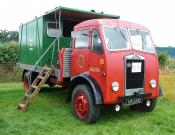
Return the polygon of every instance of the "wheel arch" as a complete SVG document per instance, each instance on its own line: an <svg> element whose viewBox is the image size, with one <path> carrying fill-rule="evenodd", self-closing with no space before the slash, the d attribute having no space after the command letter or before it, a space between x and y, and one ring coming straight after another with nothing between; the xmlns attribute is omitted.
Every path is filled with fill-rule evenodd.
<svg viewBox="0 0 175 135"><path fill-rule="evenodd" d="M103 102L102 92L100 87L96 81L95 80L95 79L88 75L79 75L77 76L72 78L71 80L71 84L69 92L69 98L71 99L72 94L75 87L79 84L87 84L91 87L94 100L96 104L102 104Z"/></svg>
<svg viewBox="0 0 175 135"><path fill-rule="evenodd" d="M35 78L36 78L39 73L37 72L32 71L31 73L33 81ZM24 76L26 72L30 72L28 71L30 70L24 69L22 75L22 83L24 80Z"/></svg>

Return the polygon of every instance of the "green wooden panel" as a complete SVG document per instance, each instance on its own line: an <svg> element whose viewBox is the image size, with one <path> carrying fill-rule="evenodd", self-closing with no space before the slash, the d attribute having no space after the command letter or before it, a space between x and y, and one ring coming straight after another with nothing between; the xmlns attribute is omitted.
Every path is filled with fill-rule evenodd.
<svg viewBox="0 0 175 135"><path fill-rule="evenodd" d="M27 37L26 33L27 33L26 25L24 25L20 27L20 33L19 31L20 38L19 39L20 43L20 47L19 54L20 63L25 63L26 59L25 54L26 56L27 52L26 45L27 47L26 40L26 35Z"/></svg>
<svg viewBox="0 0 175 135"><path fill-rule="evenodd" d="M55 46L53 46L44 57L42 60L42 66L46 65L46 64L50 66L51 66L51 61L53 66L54 65L56 67L57 63L58 53L59 50L63 49L61 48L70 48L71 40L72 40L71 38L67 38L61 37L57 42L56 40ZM49 39L44 39L48 41L44 43L46 43L48 44L45 44L45 48L44 52L46 50L53 41L55 38L52 39L52 40L48 38ZM58 51L58 43L59 41L59 49ZM52 57L53 54L53 59ZM54 47L54 49L52 48Z"/></svg>
<svg viewBox="0 0 175 135"><path fill-rule="evenodd" d="M37 19L39 20L30 21L32 22L23 25L20 29L20 35L23 37L20 37L20 63L25 64L34 65L37 60L38 60L42 53L43 33L43 19L41 18Z"/></svg>

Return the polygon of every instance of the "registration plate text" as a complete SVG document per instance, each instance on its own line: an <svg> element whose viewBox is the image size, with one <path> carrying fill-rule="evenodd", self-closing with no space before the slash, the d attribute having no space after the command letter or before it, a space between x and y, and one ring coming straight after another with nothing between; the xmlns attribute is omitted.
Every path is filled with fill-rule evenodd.
<svg viewBox="0 0 175 135"><path fill-rule="evenodd" d="M143 99L141 98L133 98L131 99L126 99L126 100L125 104L128 105L132 105L140 103L144 102L143 101Z"/></svg>

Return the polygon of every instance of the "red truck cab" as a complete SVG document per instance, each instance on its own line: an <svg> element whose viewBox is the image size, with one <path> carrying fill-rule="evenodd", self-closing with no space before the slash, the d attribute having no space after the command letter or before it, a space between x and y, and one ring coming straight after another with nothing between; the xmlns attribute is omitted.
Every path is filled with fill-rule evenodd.
<svg viewBox="0 0 175 135"><path fill-rule="evenodd" d="M159 72L158 61L149 30L145 27L138 24L128 22L115 19L95 19L91 20L85 21L75 26L72 34L73 42L72 40L71 60L70 85L71 87L70 94L72 98L72 105L75 116L87 123L95 122L98 118L100 110L99 106L103 104L114 104L116 111L119 111L122 105L129 105L132 109L146 111L152 111L156 104L156 98L160 95L159 86ZM62 65L64 65L63 61Z"/></svg>

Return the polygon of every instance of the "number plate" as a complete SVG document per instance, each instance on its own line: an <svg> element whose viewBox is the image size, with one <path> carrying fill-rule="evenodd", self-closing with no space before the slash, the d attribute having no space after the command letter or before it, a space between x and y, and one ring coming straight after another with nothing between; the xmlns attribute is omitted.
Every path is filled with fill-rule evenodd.
<svg viewBox="0 0 175 135"><path fill-rule="evenodd" d="M136 104L141 103L143 102L143 98L134 98L132 99L126 99L125 104L128 105L132 105Z"/></svg>

